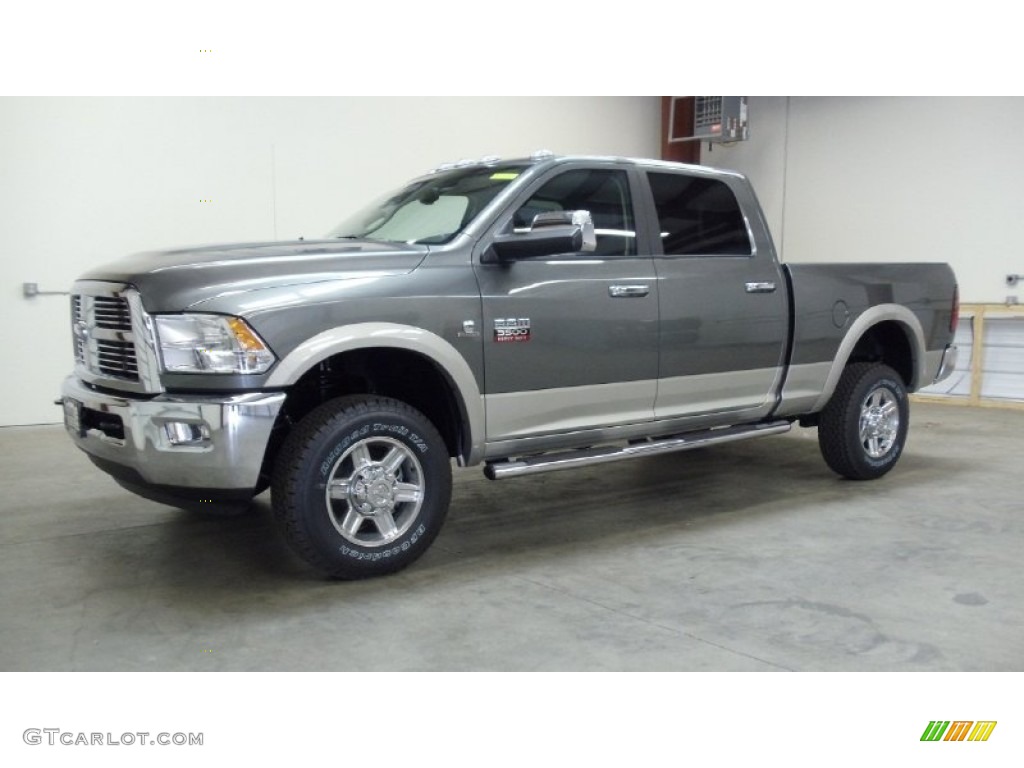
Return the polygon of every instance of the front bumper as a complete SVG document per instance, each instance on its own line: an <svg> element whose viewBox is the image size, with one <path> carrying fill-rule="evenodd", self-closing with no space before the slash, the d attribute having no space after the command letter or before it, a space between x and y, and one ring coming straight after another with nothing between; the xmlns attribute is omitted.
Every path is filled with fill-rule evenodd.
<svg viewBox="0 0 1024 768"><path fill-rule="evenodd" d="M279 411L286 397L285 393L251 393L219 396L161 395L150 398L97 391L72 375L63 381L61 400L65 410L65 426L73 440L96 464L123 485L140 494L163 501L179 497L196 501L240 500L256 489L266 448ZM192 438L181 443L182 434Z"/></svg>

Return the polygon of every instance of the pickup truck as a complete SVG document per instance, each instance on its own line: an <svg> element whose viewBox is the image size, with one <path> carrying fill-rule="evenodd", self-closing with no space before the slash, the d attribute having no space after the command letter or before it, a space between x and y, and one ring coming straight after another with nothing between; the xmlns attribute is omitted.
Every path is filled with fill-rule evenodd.
<svg viewBox="0 0 1024 768"><path fill-rule="evenodd" d="M61 386L66 431L95 464L129 491L184 508L230 509L270 487L274 516L288 542L310 565L335 578L360 578L396 571L415 561L437 536L450 504L453 465L483 465L487 478L497 479L684 450L816 426L824 461L838 474L854 480L876 479L894 467L904 447L909 423L908 393L946 377L955 365L959 291L951 267L943 264L780 264L754 190L740 173L658 161L538 154L529 158L458 163L421 176L350 217L323 239L222 245L144 253L92 270L75 283L70 304L76 369Z"/></svg>

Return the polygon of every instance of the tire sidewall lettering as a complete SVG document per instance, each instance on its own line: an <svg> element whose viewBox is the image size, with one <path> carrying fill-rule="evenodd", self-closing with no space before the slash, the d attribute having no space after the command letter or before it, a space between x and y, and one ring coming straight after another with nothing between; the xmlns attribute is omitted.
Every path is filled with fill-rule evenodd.
<svg viewBox="0 0 1024 768"><path fill-rule="evenodd" d="M353 430L337 443L319 465L318 471L321 478L326 478L336 462L354 443L369 436L385 436L402 439L422 455L429 453L429 445L424 439L404 425L393 423L374 422L365 424Z"/></svg>
<svg viewBox="0 0 1024 768"><path fill-rule="evenodd" d="M326 477L329 473L337 460L353 443L367 436L371 430L368 424L364 426L354 429L339 442L335 446L319 466L319 472L321 477Z"/></svg>
<svg viewBox="0 0 1024 768"><path fill-rule="evenodd" d="M383 435L395 436L403 438L409 442L422 454L426 453L430 448L423 438L403 425L390 423L375 422L372 426L373 433Z"/></svg>
<svg viewBox="0 0 1024 768"><path fill-rule="evenodd" d="M408 551L426 532L425 524L421 522L401 543L383 550L374 550L358 549L346 544L340 546L338 550L340 554L355 560L370 561L376 561L385 560Z"/></svg>

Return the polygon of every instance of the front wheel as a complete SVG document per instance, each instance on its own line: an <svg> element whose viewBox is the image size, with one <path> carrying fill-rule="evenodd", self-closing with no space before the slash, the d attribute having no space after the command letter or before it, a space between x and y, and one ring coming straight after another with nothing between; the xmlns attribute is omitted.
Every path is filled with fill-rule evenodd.
<svg viewBox="0 0 1024 768"><path fill-rule="evenodd" d="M412 407L390 398L363 396L339 398L325 403L306 416L285 441L276 462L272 488L274 514L291 546L311 565L336 578L357 579L401 570L422 555L441 529L451 496L451 467L445 444L432 423Z"/></svg>
<svg viewBox="0 0 1024 768"><path fill-rule="evenodd" d="M866 480L880 477L892 469L902 452L909 427L909 404L906 389L899 375L887 365L871 363L853 363L845 368L834 393L820 416L818 428L819 445L825 461L832 470L849 479Z"/></svg>

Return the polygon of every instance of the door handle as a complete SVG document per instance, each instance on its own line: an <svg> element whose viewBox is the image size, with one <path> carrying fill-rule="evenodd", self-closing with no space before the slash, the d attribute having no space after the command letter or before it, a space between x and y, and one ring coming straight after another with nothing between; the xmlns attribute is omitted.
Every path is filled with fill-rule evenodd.
<svg viewBox="0 0 1024 768"><path fill-rule="evenodd" d="M611 298L646 297L649 293L649 286L636 284L622 285L610 285L608 291Z"/></svg>
<svg viewBox="0 0 1024 768"><path fill-rule="evenodd" d="M773 293L776 289L776 282L746 282L745 287L747 293Z"/></svg>

